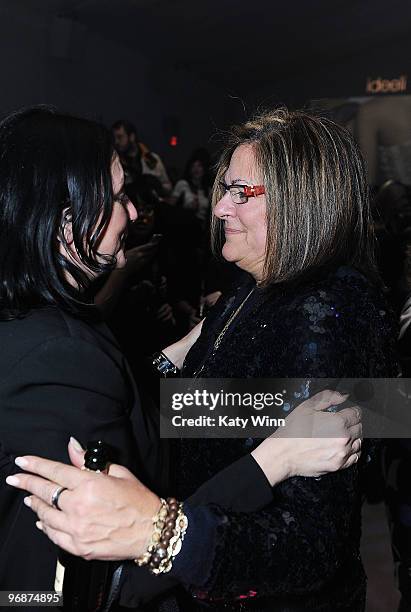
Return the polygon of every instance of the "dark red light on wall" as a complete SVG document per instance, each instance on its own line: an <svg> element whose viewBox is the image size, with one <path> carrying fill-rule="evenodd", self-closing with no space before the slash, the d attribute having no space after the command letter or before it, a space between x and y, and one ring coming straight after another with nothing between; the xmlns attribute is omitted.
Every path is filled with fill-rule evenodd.
<svg viewBox="0 0 411 612"><path fill-rule="evenodd" d="M172 135L169 140L169 142L170 146L174 147L178 145L178 137L176 135Z"/></svg>

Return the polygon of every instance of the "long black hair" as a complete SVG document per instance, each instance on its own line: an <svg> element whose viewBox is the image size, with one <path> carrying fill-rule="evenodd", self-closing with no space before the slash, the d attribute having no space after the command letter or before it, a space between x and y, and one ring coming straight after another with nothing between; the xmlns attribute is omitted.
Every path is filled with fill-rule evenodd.
<svg viewBox="0 0 411 612"><path fill-rule="evenodd" d="M8 116L0 124L0 318L7 319L23 316L32 309L48 305L57 305L75 315L84 316L94 310L88 291L92 277L108 271L115 265L115 258L108 256L96 256L99 241L111 216L113 205L113 192L111 176L111 165L114 152L110 132L103 126L91 121L63 114L50 107L41 106L23 109ZM67 248L64 226L69 221L72 225L72 237L81 265L77 265L64 254L61 244Z"/></svg>

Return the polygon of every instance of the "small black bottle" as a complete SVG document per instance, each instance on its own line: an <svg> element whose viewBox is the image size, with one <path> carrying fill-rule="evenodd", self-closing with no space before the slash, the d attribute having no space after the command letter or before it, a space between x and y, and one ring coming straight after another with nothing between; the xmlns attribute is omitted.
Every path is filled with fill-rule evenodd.
<svg viewBox="0 0 411 612"><path fill-rule="evenodd" d="M119 566L119 563L103 561L88 561L63 552L59 556L60 563L65 567L63 587L63 612L101 612L109 609L108 601L110 594L114 573ZM85 457L84 468L97 472L108 472L110 455L108 446L101 441L88 442Z"/></svg>

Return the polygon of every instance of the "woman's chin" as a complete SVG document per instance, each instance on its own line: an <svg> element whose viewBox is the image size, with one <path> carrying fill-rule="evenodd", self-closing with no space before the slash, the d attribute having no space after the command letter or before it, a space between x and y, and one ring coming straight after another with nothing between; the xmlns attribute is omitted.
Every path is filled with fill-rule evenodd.
<svg viewBox="0 0 411 612"><path fill-rule="evenodd" d="M239 256L238 253L234 247L226 242L223 247L222 250L222 255L223 257L227 262L234 263L239 260Z"/></svg>

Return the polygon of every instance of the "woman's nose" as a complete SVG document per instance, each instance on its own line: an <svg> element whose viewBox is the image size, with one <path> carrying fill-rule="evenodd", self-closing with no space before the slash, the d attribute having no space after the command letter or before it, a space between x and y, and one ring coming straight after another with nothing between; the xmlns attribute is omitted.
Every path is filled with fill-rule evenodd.
<svg viewBox="0 0 411 612"><path fill-rule="evenodd" d="M217 203L215 207L213 212L216 217L220 218L224 218L228 216L232 216L236 214L236 209L235 205L232 200L229 192L227 192Z"/></svg>

